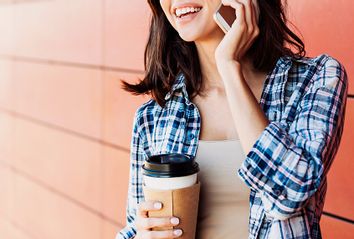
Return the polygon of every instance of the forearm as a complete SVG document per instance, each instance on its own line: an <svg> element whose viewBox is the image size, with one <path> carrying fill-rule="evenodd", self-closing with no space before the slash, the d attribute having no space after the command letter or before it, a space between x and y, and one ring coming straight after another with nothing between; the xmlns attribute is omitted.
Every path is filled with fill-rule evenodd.
<svg viewBox="0 0 354 239"><path fill-rule="evenodd" d="M247 154L250 150L261 133L269 123L256 98L249 87L242 73L242 69L240 64L236 62L224 62L219 64L218 69L224 83L225 89L234 123L237 131L245 154Z"/></svg>

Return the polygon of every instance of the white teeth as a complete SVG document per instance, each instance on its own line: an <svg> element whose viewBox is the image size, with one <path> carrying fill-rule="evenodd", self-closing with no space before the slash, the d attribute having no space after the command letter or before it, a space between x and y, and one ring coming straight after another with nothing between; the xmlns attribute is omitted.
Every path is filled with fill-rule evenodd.
<svg viewBox="0 0 354 239"><path fill-rule="evenodd" d="M179 17L184 14L191 12L197 12L201 10L201 8L186 7L184 8L176 9L176 12L175 13L177 17Z"/></svg>

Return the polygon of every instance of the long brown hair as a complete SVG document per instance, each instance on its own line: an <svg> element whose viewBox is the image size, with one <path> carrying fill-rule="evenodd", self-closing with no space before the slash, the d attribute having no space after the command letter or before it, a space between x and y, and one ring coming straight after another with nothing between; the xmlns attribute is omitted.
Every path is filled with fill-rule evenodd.
<svg viewBox="0 0 354 239"><path fill-rule="evenodd" d="M149 35L144 54L145 77L137 84L130 84L124 81L121 81L123 89L136 95L146 94L150 93L153 99L162 107L165 105L165 96L170 90L175 81L177 75L181 72L184 74L186 81L186 86L188 94L192 98L201 93L202 87L202 75L196 47L194 42L187 42L180 38L179 34L173 27L168 20L160 5L159 0L147 0L152 12ZM257 38L246 54L252 59L253 67L258 70L264 72L268 72L273 69L278 58L282 56L291 56L297 58L301 58L306 55L305 46L301 39L287 27L287 20L286 15L287 1L277 0L258 0L260 12L259 21L259 26L260 32ZM295 53L289 48L292 47L298 50Z"/></svg>

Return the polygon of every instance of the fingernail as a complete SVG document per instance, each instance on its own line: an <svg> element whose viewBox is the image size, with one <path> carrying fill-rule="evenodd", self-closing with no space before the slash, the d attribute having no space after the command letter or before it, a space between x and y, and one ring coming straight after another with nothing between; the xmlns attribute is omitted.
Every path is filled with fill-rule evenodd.
<svg viewBox="0 0 354 239"><path fill-rule="evenodd" d="M159 209L163 206L162 205L160 202L155 202L154 204L154 208Z"/></svg>
<svg viewBox="0 0 354 239"><path fill-rule="evenodd" d="M174 231L174 235L178 236L182 235L182 230L181 229L177 229L175 230Z"/></svg>
<svg viewBox="0 0 354 239"><path fill-rule="evenodd" d="M175 218L171 218L171 220L170 220L172 224L177 225L179 223L179 219L174 217Z"/></svg>

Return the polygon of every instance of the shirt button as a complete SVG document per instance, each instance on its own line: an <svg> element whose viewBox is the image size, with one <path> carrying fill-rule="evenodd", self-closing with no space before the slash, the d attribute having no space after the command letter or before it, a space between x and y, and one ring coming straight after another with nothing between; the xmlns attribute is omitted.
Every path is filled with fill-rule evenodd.
<svg viewBox="0 0 354 239"><path fill-rule="evenodd" d="M278 189L277 189L274 191L275 195L280 196L281 195L281 191Z"/></svg>
<svg viewBox="0 0 354 239"><path fill-rule="evenodd" d="M194 134L190 134L189 138L190 136L190 139L194 139L195 137L195 135Z"/></svg>

